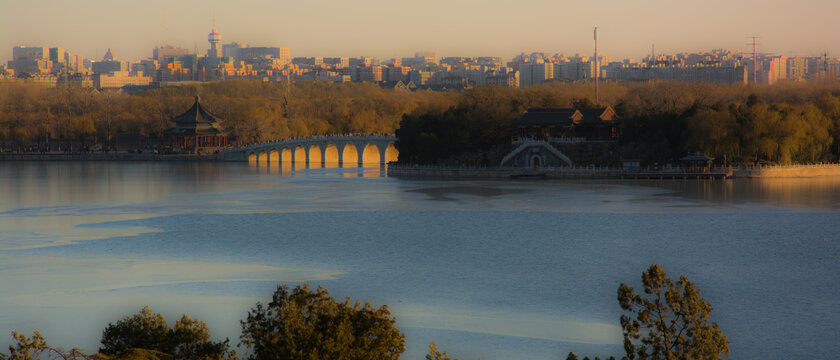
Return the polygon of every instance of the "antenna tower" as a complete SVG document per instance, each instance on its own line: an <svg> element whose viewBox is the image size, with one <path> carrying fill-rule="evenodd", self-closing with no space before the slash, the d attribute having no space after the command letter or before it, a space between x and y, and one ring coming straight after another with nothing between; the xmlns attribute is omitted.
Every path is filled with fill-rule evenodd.
<svg viewBox="0 0 840 360"><path fill-rule="evenodd" d="M595 51L594 55L595 61L595 104L599 106L599 80L600 72L598 52L598 31L599 27L595 26L593 29L594 33L594 37Z"/></svg>
<svg viewBox="0 0 840 360"><path fill-rule="evenodd" d="M164 39L164 46L168 45L168 27L167 12L165 8L163 13L164 17L164 27L163 31Z"/></svg>
<svg viewBox="0 0 840 360"><path fill-rule="evenodd" d="M753 36L751 37L747 37L752 40L751 43L747 43L747 45L752 45L753 68L753 83L757 83L757 64L756 49L756 45L761 45L755 42L760 37Z"/></svg>

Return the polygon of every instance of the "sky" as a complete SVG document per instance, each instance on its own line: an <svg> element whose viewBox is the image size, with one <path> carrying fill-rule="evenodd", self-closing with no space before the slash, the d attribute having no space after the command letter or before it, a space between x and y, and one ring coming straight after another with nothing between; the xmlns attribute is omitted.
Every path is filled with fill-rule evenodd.
<svg viewBox="0 0 840 360"><path fill-rule="evenodd" d="M560 54L593 53L593 26L599 26L599 51L615 59L633 58L638 60L650 54L653 44L657 53L671 54L724 48L751 52L748 36L758 36L758 52L785 55L818 56L826 50L832 58L840 56L840 0L690 0L599 0L595 1L545 0L353 0L288 1L276 0L169 0L46 0L30 1L0 0L0 61L11 60L13 45L59 47L95 60L101 59L109 47L120 60L138 60L151 57L153 48L164 43L205 52L214 17L223 43L236 41L256 46L289 47L292 56L376 56L382 59L411 56L417 51L435 51L440 56L498 56L509 59L522 52L542 51L548 54Z"/></svg>

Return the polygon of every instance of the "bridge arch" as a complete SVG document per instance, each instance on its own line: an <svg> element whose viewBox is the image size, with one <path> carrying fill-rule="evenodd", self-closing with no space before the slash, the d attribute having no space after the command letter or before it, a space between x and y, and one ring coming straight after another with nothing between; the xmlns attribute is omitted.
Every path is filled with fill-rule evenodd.
<svg viewBox="0 0 840 360"><path fill-rule="evenodd" d="M325 168L337 168L341 160L338 148L334 143L330 143L325 146L324 152L324 164Z"/></svg>
<svg viewBox="0 0 840 360"><path fill-rule="evenodd" d="M280 164L281 161L280 156L280 152L275 148L271 148L269 152L269 164L272 165L276 164Z"/></svg>
<svg viewBox="0 0 840 360"><path fill-rule="evenodd" d="M381 156L379 148L373 143L368 143L364 148L362 154L362 165L377 165L381 164Z"/></svg>
<svg viewBox="0 0 840 360"><path fill-rule="evenodd" d="M306 164L308 159L307 160L307 156L306 151L302 145L296 145L294 151L293 161L297 164Z"/></svg>
<svg viewBox="0 0 840 360"><path fill-rule="evenodd" d="M261 150L259 153L258 158L257 160L259 165L267 165L268 163L268 154L265 150Z"/></svg>
<svg viewBox="0 0 840 360"><path fill-rule="evenodd" d="M384 162L382 163L386 164L390 162L394 162L398 161L398 156L399 152L396 148L394 143L389 143L386 148L385 151L384 158Z"/></svg>
<svg viewBox="0 0 840 360"><path fill-rule="evenodd" d="M535 154L533 155L532 155L530 160L529 167L536 170L540 168L541 164L545 164L545 160L544 157L539 154Z"/></svg>
<svg viewBox="0 0 840 360"><path fill-rule="evenodd" d="M342 151L342 155L340 160L341 166L345 168L352 167L358 167L359 159L359 154L357 149L355 145L351 142L347 142L344 146Z"/></svg>
<svg viewBox="0 0 840 360"><path fill-rule="evenodd" d="M323 159L321 148L316 144L311 144L308 149L308 163L310 168L321 168Z"/></svg>
<svg viewBox="0 0 840 360"><path fill-rule="evenodd" d="M290 164L292 161L292 153L289 147L283 147L281 151L280 162L283 164Z"/></svg>
<svg viewBox="0 0 840 360"><path fill-rule="evenodd" d="M250 152L248 156L248 161L250 165L256 165L257 163L257 154L254 152Z"/></svg>

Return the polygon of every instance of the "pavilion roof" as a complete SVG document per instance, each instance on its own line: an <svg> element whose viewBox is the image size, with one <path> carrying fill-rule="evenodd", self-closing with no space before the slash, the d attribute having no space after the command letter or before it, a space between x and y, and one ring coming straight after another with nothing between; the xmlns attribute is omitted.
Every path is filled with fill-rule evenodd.
<svg viewBox="0 0 840 360"><path fill-rule="evenodd" d="M220 123L225 120L212 113L201 105L198 95L196 96L194 105L184 113L178 116L174 117L171 121L175 123L175 127L171 128L166 131L168 135L195 136L207 136L226 135L226 132L220 127Z"/></svg>

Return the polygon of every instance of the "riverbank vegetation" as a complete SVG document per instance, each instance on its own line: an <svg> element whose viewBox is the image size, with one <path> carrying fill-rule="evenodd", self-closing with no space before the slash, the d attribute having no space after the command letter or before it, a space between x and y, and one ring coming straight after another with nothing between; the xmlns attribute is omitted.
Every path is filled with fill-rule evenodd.
<svg viewBox="0 0 840 360"><path fill-rule="evenodd" d="M118 134L134 134L147 139L161 138L172 123L168 120L188 109L198 94L204 105L226 120L224 127L242 144L284 138L341 133L397 133L401 162L428 164L454 164L495 165L499 153L504 154L515 131L509 122L530 107L594 107L592 84L570 83L550 83L526 88L482 87L460 92L407 91L382 88L372 83L336 83L315 81L268 83L252 80L231 80L220 82L150 90L133 95L117 92L68 87L49 89L18 82L0 83L0 150L69 150L94 144L103 144L106 149L113 146ZM672 82L624 85L608 83L601 86L601 105L612 105L624 122L620 144L621 157L649 162L669 163L690 152L700 152L715 159L717 164L776 164L834 162L840 157L840 82L787 83L761 86L721 86Z"/></svg>
<svg viewBox="0 0 840 360"><path fill-rule="evenodd" d="M621 86L613 84L607 86L601 105L611 105L624 122L619 143L620 157L646 163L674 163L685 154L698 152L714 158L718 165L747 164L800 164L838 161L840 157L840 83L796 83L767 86L719 86L670 82L661 82L652 84ZM565 107L586 108L597 107L590 99L591 89L583 85L546 84L541 86L521 89L497 88L480 88L472 90L459 97L456 105L440 112L415 112L404 117L398 129L400 161L410 163L457 165L461 164L498 166L500 158L495 149L507 145L515 133L509 122L530 107Z"/></svg>
<svg viewBox="0 0 840 360"><path fill-rule="evenodd" d="M322 286L312 291L307 284L292 289L280 284L267 304L257 303L240 323L242 330L240 346L244 346L250 360L282 359L344 359L349 360L398 359L405 350L405 336L395 326L396 320L385 305L377 308L367 302L335 301ZM645 294L638 294L623 282L618 289L618 304L630 315L622 315L620 321L623 330L626 359L718 359L729 355L728 341L716 323L708 321L713 307L699 296L701 292L683 275L675 283L660 266L654 264L641 276ZM87 354L77 348L67 351L49 346L42 335L36 331L31 338L13 331L14 344L9 346L9 354L0 353L0 360L26 360L59 358L65 360L123 360L144 359L167 360L239 360L237 353L230 348L228 339L218 342L211 341L209 330L204 322L184 315L171 328L161 315L144 306L139 313L110 324L104 330L100 341L102 345L97 354ZM430 360L449 360L450 356L431 342L425 359ZM566 359L578 359L573 352Z"/></svg>
<svg viewBox="0 0 840 360"><path fill-rule="evenodd" d="M162 138L166 129L175 125L169 120L191 108L196 96L200 96L202 104L225 120L224 128L241 143L250 143L276 139L338 133L393 133L403 116L414 111L427 111L431 107L449 107L449 93L423 91L414 93L383 89L372 83L355 83L339 84L315 81L297 82L288 86L284 83L266 83L253 80L231 80L222 82L180 87L153 89L134 95L111 91L98 91L88 88L64 87L50 89L20 82L0 83L0 148L19 151L27 148L43 150L48 144L53 144L53 150L96 144L113 144L118 134L136 134L145 138Z"/></svg>

